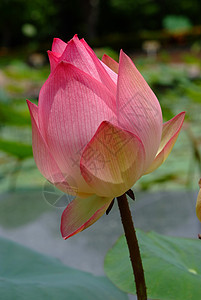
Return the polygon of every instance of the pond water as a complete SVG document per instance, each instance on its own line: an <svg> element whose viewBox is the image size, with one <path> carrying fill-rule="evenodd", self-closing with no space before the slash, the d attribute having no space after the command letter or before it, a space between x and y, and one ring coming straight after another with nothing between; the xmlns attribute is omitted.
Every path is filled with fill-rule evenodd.
<svg viewBox="0 0 201 300"><path fill-rule="evenodd" d="M69 266L91 272L97 275L103 274L103 265L104 257L108 249L112 246L119 236L123 233L118 210L116 204L108 216L105 215L94 224L86 230L64 241L60 234L60 218L63 208L57 208L48 204L43 195L41 190L29 190L2 194L0 200L0 235L36 250L56 257ZM148 192L136 193L137 200L134 202L130 199L130 205L135 223L136 227L148 231L154 230L160 233L175 236L197 238L198 233L201 233L201 226L195 215L195 210L196 192L161 192L152 193Z"/></svg>

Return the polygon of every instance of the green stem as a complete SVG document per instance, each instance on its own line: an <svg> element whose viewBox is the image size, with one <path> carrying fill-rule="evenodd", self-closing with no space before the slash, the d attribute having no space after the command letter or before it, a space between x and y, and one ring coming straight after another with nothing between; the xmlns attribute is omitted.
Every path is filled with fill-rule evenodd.
<svg viewBox="0 0 201 300"><path fill-rule="evenodd" d="M125 235L127 242L130 255L130 258L133 270L134 277L135 279L136 289L138 300L147 300L147 295L143 267L140 252L136 234L132 218L127 199L125 194L123 194L123 195L117 198L122 222L124 229Z"/></svg>

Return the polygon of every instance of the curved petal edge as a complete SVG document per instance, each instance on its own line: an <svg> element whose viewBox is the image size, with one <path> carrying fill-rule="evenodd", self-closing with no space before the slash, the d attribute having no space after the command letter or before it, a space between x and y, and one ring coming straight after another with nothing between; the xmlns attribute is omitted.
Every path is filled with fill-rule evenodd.
<svg viewBox="0 0 201 300"><path fill-rule="evenodd" d="M166 160L170 153L177 139L183 124L185 115L185 112L180 113L170 120L163 124L162 135L160 144L159 149L154 160L144 174L148 174L154 171L155 170Z"/></svg>
<svg viewBox="0 0 201 300"><path fill-rule="evenodd" d="M66 208L63 213L61 219L61 233L63 238L66 239L82 231L90 226L100 218L104 214L112 200L111 198L107 198L96 196L98 195L94 195L84 199L78 197L73 200Z"/></svg>
<svg viewBox="0 0 201 300"><path fill-rule="evenodd" d="M102 62L106 65L113 71L117 74L118 74L119 64L113 59L109 56L105 54L104 54L102 58Z"/></svg>
<svg viewBox="0 0 201 300"><path fill-rule="evenodd" d="M97 195L108 197L116 197L121 195L131 188L134 184L141 176L144 170L145 153L143 144L139 138L135 135L114 125L107 121L103 121L100 125L95 134L84 150L80 162L80 167L82 175L89 186L91 186Z"/></svg>
<svg viewBox="0 0 201 300"><path fill-rule="evenodd" d="M38 168L41 173L47 180L53 184L59 189L66 193L68 193L75 196L76 192L69 185L51 154L47 144L40 132L38 125L38 107L34 104L27 100L27 102L29 109L31 117L32 127L32 143L34 159Z"/></svg>
<svg viewBox="0 0 201 300"><path fill-rule="evenodd" d="M64 51L67 45L68 44L62 41L62 40L58 38L54 38L53 41L52 47L52 51L57 53L61 55Z"/></svg>
<svg viewBox="0 0 201 300"><path fill-rule="evenodd" d="M48 50L47 52L48 54L50 65L51 72L53 72L58 64L59 63L59 59L53 52Z"/></svg>
<svg viewBox="0 0 201 300"><path fill-rule="evenodd" d="M137 69L131 59L121 50L120 54L119 65L117 89L117 114L118 124L123 128L138 136L143 143L146 154L145 168L148 168L154 159L160 144L162 129L162 114L160 105L156 97L151 89L148 85L143 77Z"/></svg>

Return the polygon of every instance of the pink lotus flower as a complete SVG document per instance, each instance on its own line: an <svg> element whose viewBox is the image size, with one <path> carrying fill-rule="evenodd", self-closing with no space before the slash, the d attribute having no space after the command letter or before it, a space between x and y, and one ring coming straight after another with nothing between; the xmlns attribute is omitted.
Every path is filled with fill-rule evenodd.
<svg viewBox="0 0 201 300"><path fill-rule="evenodd" d="M35 161L41 173L53 184L61 190L77 197L66 207L63 213L61 223L61 232L64 239L76 234L91 225L104 214L114 197L120 196L132 187L141 176L155 170L165 161L175 143L182 126L185 113L183 112L163 124L162 119L161 107L156 97L129 57L121 50L119 64L105 54L101 62L85 41L79 40L76 35L67 44L59 39L54 39L52 50L48 52L50 61L51 73L40 92L38 106L28 101L32 124L33 153Z"/></svg>

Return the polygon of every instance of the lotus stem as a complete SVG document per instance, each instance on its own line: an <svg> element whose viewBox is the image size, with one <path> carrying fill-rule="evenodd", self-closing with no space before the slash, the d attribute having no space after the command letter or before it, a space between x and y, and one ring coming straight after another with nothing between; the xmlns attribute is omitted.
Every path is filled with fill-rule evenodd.
<svg viewBox="0 0 201 300"><path fill-rule="evenodd" d="M121 217L121 219L123 226L128 247L129 250L131 263L135 280L136 289L138 300L147 300L147 294L145 280L144 273L141 256L135 229L134 226L131 213L127 199L126 194L121 195L123 196L117 197L117 199Z"/></svg>

